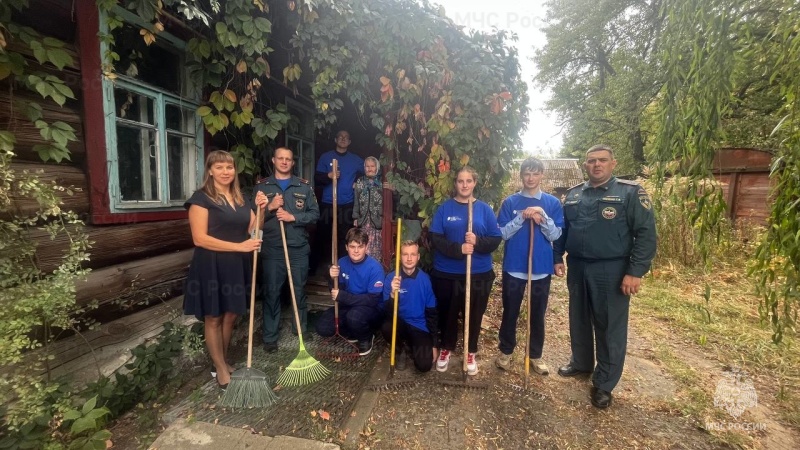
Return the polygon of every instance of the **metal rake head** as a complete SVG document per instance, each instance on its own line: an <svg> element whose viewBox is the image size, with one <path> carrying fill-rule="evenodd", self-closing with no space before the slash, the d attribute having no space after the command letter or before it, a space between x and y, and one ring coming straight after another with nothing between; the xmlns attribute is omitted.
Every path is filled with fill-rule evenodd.
<svg viewBox="0 0 800 450"><path fill-rule="evenodd" d="M341 360L352 360L356 359L360 356L358 347L356 344L349 341L338 333L323 340L316 349L316 354L322 358L333 360L337 362Z"/></svg>

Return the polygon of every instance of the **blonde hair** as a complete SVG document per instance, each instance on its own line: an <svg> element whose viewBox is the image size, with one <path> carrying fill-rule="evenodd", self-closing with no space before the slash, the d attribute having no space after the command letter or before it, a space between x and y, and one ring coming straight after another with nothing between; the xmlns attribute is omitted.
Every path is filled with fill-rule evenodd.
<svg viewBox="0 0 800 450"><path fill-rule="evenodd" d="M213 179L210 175L210 170L214 164L221 163L229 163L233 164L235 169L235 162L231 154L222 150L216 150L209 153L206 159L205 166L205 171L201 190L218 205L224 204L224 197L223 193L218 192ZM230 192L233 196L234 202L237 206L244 206L244 199L239 185L238 176L238 172L235 172L233 181L230 187Z"/></svg>

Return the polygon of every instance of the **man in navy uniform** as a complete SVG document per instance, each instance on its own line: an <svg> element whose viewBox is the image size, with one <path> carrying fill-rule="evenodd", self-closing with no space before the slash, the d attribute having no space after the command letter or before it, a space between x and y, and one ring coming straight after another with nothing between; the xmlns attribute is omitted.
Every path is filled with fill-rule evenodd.
<svg viewBox="0 0 800 450"><path fill-rule="evenodd" d="M263 339L265 352L275 352L278 348L278 331L281 309L280 295L287 273L279 221L284 223L288 250L295 293L302 331L306 337L307 311L305 288L309 270L309 254L310 250L306 226L316 222L319 216L319 210L314 193L308 181L292 175L294 160L293 151L287 148L276 148L273 155L274 174L258 182L255 188L255 194L260 191L266 195L268 200L263 227L263 241L261 254L263 282L261 291L263 300ZM293 332L297 334L295 322L292 321Z"/></svg>
<svg viewBox="0 0 800 450"><path fill-rule="evenodd" d="M567 252L570 332L572 356L569 363L559 369L559 375L566 377L592 373L591 403L598 408L606 408L612 404L612 393L622 374L626 351L629 307L630 296L638 292L642 277L648 272L656 250L656 232L651 200L643 188L636 182L618 179L612 175L617 162L610 146L596 145L587 150L584 166L590 180L572 188L567 192L564 202L565 229L554 245L555 271L558 276L564 276L563 253Z"/></svg>

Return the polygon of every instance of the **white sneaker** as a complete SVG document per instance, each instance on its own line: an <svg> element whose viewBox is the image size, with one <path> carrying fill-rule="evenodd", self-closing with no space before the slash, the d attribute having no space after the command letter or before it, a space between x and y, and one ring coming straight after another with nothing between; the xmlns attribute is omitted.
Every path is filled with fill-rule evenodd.
<svg viewBox="0 0 800 450"><path fill-rule="evenodd" d="M436 370L440 372L446 372L448 368L450 357L450 351L442 349L440 353L439 357L436 364Z"/></svg>
<svg viewBox="0 0 800 450"><path fill-rule="evenodd" d="M535 372L541 375L548 375L549 371L548 367L541 358L537 359L530 359L531 366Z"/></svg>
<svg viewBox="0 0 800 450"><path fill-rule="evenodd" d="M501 353L499 357L495 359L495 365L499 368L506 371L510 369L512 356L511 354L507 355Z"/></svg>
<svg viewBox="0 0 800 450"><path fill-rule="evenodd" d="M478 367L476 359L476 354L474 353L468 353L467 366L467 374L470 375L476 375L478 372Z"/></svg>

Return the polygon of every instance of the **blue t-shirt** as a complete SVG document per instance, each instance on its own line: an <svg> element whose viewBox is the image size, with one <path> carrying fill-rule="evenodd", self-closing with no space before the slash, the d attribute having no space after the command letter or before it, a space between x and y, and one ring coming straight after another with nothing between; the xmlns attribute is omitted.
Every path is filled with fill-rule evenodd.
<svg viewBox="0 0 800 450"><path fill-rule="evenodd" d="M338 264L340 269L339 280L339 286L340 294L338 299L342 305L364 305L371 302L365 302L363 298L356 299L356 296L361 296L368 295L370 298L375 297L373 306L378 307L381 301L384 285L384 272L380 263L372 257L367 255L361 262L355 263L351 260L349 256L345 256L339 259ZM352 302L347 300L351 299L356 300ZM342 291L347 291L344 295Z"/></svg>
<svg viewBox="0 0 800 450"><path fill-rule="evenodd" d="M291 178L285 179L277 179L276 177L276 182L282 191L286 191L291 182Z"/></svg>
<svg viewBox="0 0 800 450"><path fill-rule="evenodd" d="M523 210L529 207L538 206L544 210L547 216L553 220L555 226L563 229L564 225L563 210L559 200L547 193L542 193L540 199L533 197L526 197L519 193L515 193L504 200L499 212L497 221L501 228L519 216ZM503 271L510 273L528 273L528 254L530 242L530 225L526 222L511 238L506 241L503 262ZM540 225L535 225L532 274L554 274L552 243L542 234Z"/></svg>
<svg viewBox="0 0 800 450"><path fill-rule="evenodd" d="M430 228L430 232L444 235L446 239L452 242L463 244L468 227L468 203L460 203L451 198L441 205L434 215ZM502 237L494 213L490 206L484 202L477 200L473 202L473 233L479 237ZM435 249L434 254L434 269L444 273L457 274L466 274L466 257L457 258L450 258ZM482 253L474 252L472 256L472 273L484 273L492 270L492 258L491 253Z"/></svg>
<svg viewBox="0 0 800 450"><path fill-rule="evenodd" d="M401 269L401 286L398 297L398 317L408 324L423 331L430 332L426 324L425 308L436 308L436 301L429 276L424 272L417 268L412 275L408 275ZM386 302L393 302L391 283L395 275L394 270L387 275L384 282L383 299L382 307L384 307Z"/></svg>
<svg viewBox="0 0 800 450"><path fill-rule="evenodd" d="M321 155L316 168L316 172L327 175L333 169L332 160L337 159L340 177L337 181L337 191L338 197L336 202L340 205L354 203L354 193L353 186L358 177L364 174L364 162L362 158L349 151L341 154L335 150L331 150ZM322 203L333 204L333 190L332 179L330 183L323 186L323 190Z"/></svg>

